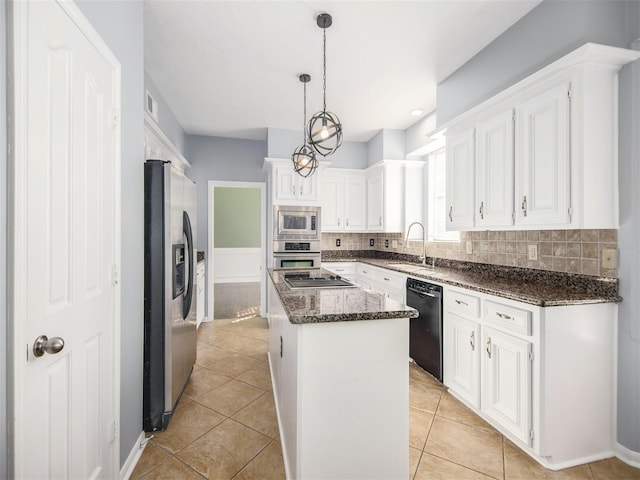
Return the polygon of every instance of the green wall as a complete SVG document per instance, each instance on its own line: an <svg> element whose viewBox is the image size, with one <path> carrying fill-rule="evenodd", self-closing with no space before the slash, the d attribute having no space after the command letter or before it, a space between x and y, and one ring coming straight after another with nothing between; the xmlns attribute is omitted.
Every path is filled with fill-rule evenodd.
<svg viewBox="0 0 640 480"><path fill-rule="evenodd" d="M261 218L260 201L261 191L257 188L214 187L214 248L259 248L261 244Z"/></svg>

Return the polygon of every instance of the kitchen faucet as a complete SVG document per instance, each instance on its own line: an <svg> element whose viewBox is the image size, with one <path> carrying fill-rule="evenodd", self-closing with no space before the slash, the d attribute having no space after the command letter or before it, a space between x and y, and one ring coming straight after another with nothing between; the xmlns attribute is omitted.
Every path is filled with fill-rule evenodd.
<svg viewBox="0 0 640 480"><path fill-rule="evenodd" d="M422 244L423 242L422 250L423 256L419 257L421 260L423 265L426 265L426 231L424 225L420 222L413 222L408 228L405 241L408 246L409 236L412 227L417 224L418 225L422 228Z"/></svg>

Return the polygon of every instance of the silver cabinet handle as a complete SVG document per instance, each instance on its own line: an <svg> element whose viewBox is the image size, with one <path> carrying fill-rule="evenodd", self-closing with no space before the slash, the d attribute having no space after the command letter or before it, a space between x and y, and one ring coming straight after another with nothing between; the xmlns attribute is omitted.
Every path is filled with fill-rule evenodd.
<svg viewBox="0 0 640 480"><path fill-rule="evenodd" d="M484 219L484 202L482 201L480 205L480 207L479 211L481 219Z"/></svg>
<svg viewBox="0 0 640 480"><path fill-rule="evenodd" d="M493 357L492 356L491 347L491 337L489 337L486 346L486 350L489 358Z"/></svg>
<svg viewBox="0 0 640 480"><path fill-rule="evenodd" d="M506 314L500 313L501 312L496 312L496 314L499 318L507 320L513 320L513 317Z"/></svg>
<svg viewBox="0 0 640 480"><path fill-rule="evenodd" d="M465 301L457 300L456 298L455 302L460 305L468 306L468 303L464 302Z"/></svg>
<svg viewBox="0 0 640 480"><path fill-rule="evenodd" d="M521 205L521 209L524 217L528 216L527 215L527 197L525 196L524 195L523 200Z"/></svg>
<svg viewBox="0 0 640 480"><path fill-rule="evenodd" d="M453 221L452 217L452 213L453 207L451 204L449 212L449 219L451 223Z"/></svg>
<svg viewBox="0 0 640 480"><path fill-rule="evenodd" d="M349 226L349 221L347 217L346 220L346 226Z"/></svg>
<svg viewBox="0 0 640 480"><path fill-rule="evenodd" d="M382 218L380 215L379 220L379 225L382 226Z"/></svg>
<svg viewBox="0 0 640 480"><path fill-rule="evenodd" d="M471 333L470 339L470 343L472 351L475 351L475 333L473 330Z"/></svg>
<svg viewBox="0 0 640 480"><path fill-rule="evenodd" d="M385 281L390 281L390 279L386 277L383 277Z"/></svg>
<svg viewBox="0 0 640 480"><path fill-rule="evenodd" d="M338 218L337 221L337 225L340 226L340 218Z"/></svg>
<svg viewBox="0 0 640 480"><path fill-rule="evenodd" d="M297 186L293 185L293 193L295 196L296 192L296 187Z"/></svg>
<svg viewBox="0 0 640 480"><path fill-rule="evenodd" d="M54 337L50 339L45 335L40 335L42 336L37 337L33 345L33 353L35 357L42 357L45 353L52 354L56 354L60 352L64 347L65 343L63 339L59 337Z"/></svg>
<svg viewBox="0 0 640 480"><path fill-rule="evenodd" d="M364 270L362 270L363 275L364 274L367 274L368 272Z"/></svg>

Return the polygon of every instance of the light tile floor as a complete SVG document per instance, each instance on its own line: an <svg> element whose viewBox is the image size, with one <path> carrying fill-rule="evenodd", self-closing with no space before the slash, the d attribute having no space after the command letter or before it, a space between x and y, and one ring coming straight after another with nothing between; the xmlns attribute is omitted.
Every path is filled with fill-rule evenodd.
<svg viewBox="0 0 640 480"><path fill-rule="evenodd" d="M250 319L220 320L202 324L198 332L198 352L196 365L190 381L166 432L156 433L147 446L132 475L131 479L194 479L279 480L285 478L282 455L267 357L268 345L268 328L265 319L255 317ZM409 445L410 479L461 480L485 479L522 480L602 480L617 479L640 480L640 470L632 468L614 458L555 472L543 468L448 393L439 382L414 364L410 366L410 434Z"/></svg>

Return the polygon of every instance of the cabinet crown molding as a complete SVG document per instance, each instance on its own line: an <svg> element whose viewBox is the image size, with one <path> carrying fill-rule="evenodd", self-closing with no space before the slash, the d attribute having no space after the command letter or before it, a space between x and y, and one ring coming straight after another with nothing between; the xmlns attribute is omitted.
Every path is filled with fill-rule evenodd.
<svg viewBox="0 0 640 480"><path fill-rule="evenodd" d="M145 153L146 159L155 159L171 161L174 166L184 171L186 169L191 167L191 165L173 143L169 139L160 128L151 115L145 111L144 114L144 123Z"/></svg>

